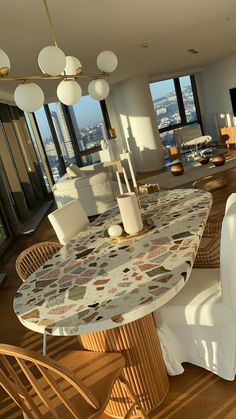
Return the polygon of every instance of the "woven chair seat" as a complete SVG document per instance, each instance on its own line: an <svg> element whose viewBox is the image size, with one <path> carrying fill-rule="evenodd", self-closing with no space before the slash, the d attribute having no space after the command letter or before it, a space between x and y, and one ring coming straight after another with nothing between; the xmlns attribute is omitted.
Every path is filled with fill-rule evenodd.
<svg viewBox="0 0 236 419"><path fill-rule="evenodd" d="M203 237L200 243L200 245L198 251L193 267L196 268L219 268L220 264L220 231L219 233L215 235L212 237L205 238Z"/></svg>

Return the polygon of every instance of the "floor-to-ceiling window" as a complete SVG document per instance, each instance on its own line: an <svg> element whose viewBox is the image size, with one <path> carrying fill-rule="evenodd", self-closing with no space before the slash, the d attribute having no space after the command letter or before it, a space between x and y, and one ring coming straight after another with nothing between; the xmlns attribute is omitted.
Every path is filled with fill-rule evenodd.
<svg viewBox="0 0 236 419"><path fill-rule="evenodd" d="M156 116L156 120L162 141L164 153L166 146L176 145L175 139L173 131L174 129L198 123L201 124L201 116L200 114L194 76L187 76L150 83L150 88L153 101L153 104Z"/></svg>
<svg viewBox="0 0 236 419"><path fill-rule="evenodd" d="M26 114L26 117L34 144L43 170L45 179L49 179L46 186L49 187L51 172L52 182L54 183L65 173L66 167L72 163L76 163L80 166L98 163L100 159L98 151L102 148L100 144L103 139L107 140L110 127L110 122L106 107L105 101L100 102L96 101L89 96L83 96L78 104L68 107L58 102L52 103L43 107L32 116ZM39 141L34 141L35 130L39 136ZM45 172L48 164L48 173Z"/></svg>
<svg viewBox="0 0 236 419"><path fill-rule="evenodd" d="M44 107L42 107L34 114L40 133L41 137L50 167L53 177L55 183L65 172L63 161L63 153L58 144L58 139L54 137L48 120L46 114Z"/></svg>
<svg viewBox="0 0 236 419"><path fill-rule="evenodd" d="M107 139L107 132L103 115L99 101L96 101L89 96L83 96L79 102L79 103L73 106L69 107L69 111L77 140L80 152L82 164L85 165L95 163L99 161L98 149L100 151L100 143L102 139Z"/></svg>

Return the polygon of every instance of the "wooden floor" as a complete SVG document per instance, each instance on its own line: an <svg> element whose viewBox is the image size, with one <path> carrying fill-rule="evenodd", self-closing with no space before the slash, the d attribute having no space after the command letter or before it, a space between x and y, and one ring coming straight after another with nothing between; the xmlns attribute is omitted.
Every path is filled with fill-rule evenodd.
<svg viewBox="0 0 236 419"><path fill-rule="evenodd" d="M206 419L204 418L218 419L223 418L232 419L236 419L236 381L232 382L225 381L217 376L202 369L189 364L184 364L185 371L181 376L170 377L170 390L166 399L152 418L191 419ZM21 283L15 271L15 261L18 254L30 245L34 243L46 240L55 239L54 233L46 218L35 233L30 236L15 240L11 247L0 264L0 272L6 272L7 276L5 282L0 288L0 342L17 345L41 352L42 344L42 338L39 334L29 331L20 324L13 311L12 306L13 299L16 292ZM212 216L224 208L226 199L232 192L236 192L236 168L223 173L228 178L228 186L213 192L213 206L211 212ZM48 337L48 355L54 356L61 351L71 348L79 348L79 343L77 337ZM20 412L3 392L0 392L0 418L21 418ZM231 149L231 154L236 155L236 151ZM190 184L183 187L191 187Z"/></svg>

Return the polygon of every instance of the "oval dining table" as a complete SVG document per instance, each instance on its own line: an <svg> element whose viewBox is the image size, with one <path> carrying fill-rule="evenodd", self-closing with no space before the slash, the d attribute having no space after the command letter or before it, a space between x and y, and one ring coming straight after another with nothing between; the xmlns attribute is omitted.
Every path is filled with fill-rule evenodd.
<svg viewBox="0 0 236 419"><path fill-rule="evenodd" d="M108 227L121 221L118 206L110 209L101 215L84 231L80 233L25 281L20 287L14 299L14 310L20 321L24 326L36 332L60 336L80 335L84 349L96 351L120 351L126 359L124 374L147 413L153 412L166 396L169 384L152 313L175 296L184 286L189 277L212 203L212 195L204 190L186 189L176 189L152 194L142 197L141 202L144 219L152 223L151 229L143 235L126 239L120 243L113 239L108 238L106 234ZM118 382L114 388L106 413L113 417L123 416L127 409L127 398Z"/></svg>

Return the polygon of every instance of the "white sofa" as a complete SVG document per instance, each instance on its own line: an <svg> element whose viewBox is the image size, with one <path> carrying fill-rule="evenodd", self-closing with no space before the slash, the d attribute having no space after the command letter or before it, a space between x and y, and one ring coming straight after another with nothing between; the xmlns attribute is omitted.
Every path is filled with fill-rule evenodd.
<svg viewBox="0 0 236 419"><path fill-rule="evenodd" d="M56 182L52 189L53 194L58 208L60 208L72 200L77 199L79 200L83 208L88 216L99 214L112 207L116 204L115 198L119 193L118 185L117 182L112 180L109 168L104 168L102 164L98 164L79 168L83 172L82 176L76 177L72 177L67 173Z"/></svg>

